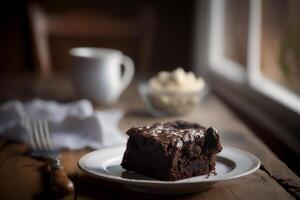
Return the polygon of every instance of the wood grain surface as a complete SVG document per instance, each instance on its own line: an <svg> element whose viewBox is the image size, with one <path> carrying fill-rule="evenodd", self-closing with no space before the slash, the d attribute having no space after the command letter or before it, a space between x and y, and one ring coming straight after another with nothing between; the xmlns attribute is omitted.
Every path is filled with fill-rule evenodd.
<svg viewBox="0 0 300 200"><path fill-rule="evenodd" d="M275 156L267 146L263 143L215 96L211 94L206 97L197 108L187 115L181 117L163 118L154 118L148 115L142 102L138 95L135 84L133 84L122 96L118 104L114 106L125 110L126 114L120 123L121 130L125 132L129 127L148 124L159 121L165 121L177 119L187 120L200 123L206 126L215 126L221 131L221 138L223 146L231 146L248 151L258 156L262 163L262 167L256 172L248 176L233 180L220 183L209 190L199 193L187 195L155 195L131 191L121 185L100 180L87 175L78 169L77 162L80 157L91 150L87 149L76 151L66 151L62 152L62 163L68 175L73 181L75 185L75 193L64 199L188 199L192 200L201 199L268 199L300 199L300 181L298 176L294 173L281 161ZM27 146L23 144L19 144L0 139L0 199L50 199L48 169L44 162L37 160L26 155L28 150ZM103 109L103 107L95 106L99 109ZM58 94L64 94L60 90ZM71 94L70 91L65 94ZM62 99L61 96L56 99Z"/></svg>

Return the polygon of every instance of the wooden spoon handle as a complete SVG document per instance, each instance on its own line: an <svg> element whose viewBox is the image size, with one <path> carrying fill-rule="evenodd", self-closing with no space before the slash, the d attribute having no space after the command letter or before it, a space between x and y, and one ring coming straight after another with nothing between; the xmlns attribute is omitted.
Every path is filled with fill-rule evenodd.
<svg viewBox="0 0 300 200"><path fill-rule="evenodd" d="M55 159L51 160L51 191L55 197L64 197L73 193L74 193L74 186L73 182L69 179L66 173L61 165L59 160L57 159Z"/></svg>

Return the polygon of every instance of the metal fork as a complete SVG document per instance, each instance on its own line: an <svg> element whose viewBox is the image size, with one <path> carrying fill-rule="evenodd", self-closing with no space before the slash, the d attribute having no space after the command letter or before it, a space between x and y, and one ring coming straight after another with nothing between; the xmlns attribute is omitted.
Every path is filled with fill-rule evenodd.
<svg viewBox="0 0 300 200"><path fill-rule="evenodd" d="M55 196L62 197L74 193L74 185L70 179L67 176L60 162L59 156L59 151L55 150L53 147L49 129L48 120L39 118L37 119L33 119L26 117L21 120L22 127L23 126L28 134L30 143L31 151L31 155L34 157L46 159L50 163L51 181L51 191Z"/></svg>

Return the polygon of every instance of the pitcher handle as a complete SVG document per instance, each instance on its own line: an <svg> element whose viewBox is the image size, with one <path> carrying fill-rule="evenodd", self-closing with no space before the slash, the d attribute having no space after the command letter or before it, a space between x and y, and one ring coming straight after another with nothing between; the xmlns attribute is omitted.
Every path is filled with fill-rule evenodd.
<svg viewBox="0 0 300 200"><path fill-rule="evenodd" d="M125 55L123 57L122 63L124 67L124 73L122 78L121 81L122 82L121 91L125 90L132 80L134 76L134 63L131 58Z"/></svg>

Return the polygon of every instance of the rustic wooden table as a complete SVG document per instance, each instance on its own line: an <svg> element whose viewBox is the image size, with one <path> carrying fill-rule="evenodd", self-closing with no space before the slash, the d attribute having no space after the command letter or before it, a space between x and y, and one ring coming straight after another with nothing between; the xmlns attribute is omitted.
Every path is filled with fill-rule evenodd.
<svg viewBox="0 0 300 200"><path fill-rule="evenodd" d="M88 176L78 169L77 162L81 156L90 151L89 149L85 149L78 151L66 151L62 152L62 163L68 175L74 182L76 189L74 194L64 199L252 199L300 199L300 179L281 161L273 154L271 150L254 135L215 95L210 94L193 112L179 118L182 119L198 122L204 125L217 127L221 132L222 145L226 146L230 146L242 149L250 152L258 156L262 163L261 168L256 172L250 175L234 180L223 182L218 184L209 190L196 194L172 196L147 194L143 193L130 191L121 185L107 182ZM27 146L23 144L17 144L1 138L0 143L0 199L46 199L50 196L47 191L48 176L44 174L45 163L27 156L26 157ZM67 101L75 98L73 92L67 79L61 78L51 79L47 81L42 81L32 77L20 80L16 79L12 82L9 77L0 78L0 98L2 102L10 98L19 98L26 99L34 97L38 97L55 99ZM124 93L116 107L124 109L127 113L120 123L120 128L124 131L133 126L137 125L150 124L157 121L163 121L172 120L178 118L154 118L148 115L138 95L135 85L133 83ZM9 81L14 84L8 84Z"/></svg>

